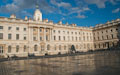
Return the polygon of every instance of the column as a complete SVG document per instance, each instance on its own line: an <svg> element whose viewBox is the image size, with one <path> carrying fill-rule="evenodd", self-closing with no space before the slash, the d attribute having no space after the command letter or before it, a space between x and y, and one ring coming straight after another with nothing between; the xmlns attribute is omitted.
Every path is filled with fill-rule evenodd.
<svg viewBox="0 0 120 75"><path fill-rule="evenodd" d="M39 31L40 28L38 26L38 41L40 41L40 29Z"/></svg>

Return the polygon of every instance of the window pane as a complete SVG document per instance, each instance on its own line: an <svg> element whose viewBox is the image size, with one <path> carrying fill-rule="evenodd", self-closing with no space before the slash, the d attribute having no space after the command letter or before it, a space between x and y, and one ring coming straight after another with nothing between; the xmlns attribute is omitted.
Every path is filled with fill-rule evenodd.
<svg viewBox="0 0 120 75"><path fill-rule="evenodd" d="M3 39L3 33L0 33L0 39Z"/></svg>
<svg viewBox="0 0 120 75"><path fill-rule="evenodd" d="M3 29L3 26L0 26L0 30Z"/></svg>

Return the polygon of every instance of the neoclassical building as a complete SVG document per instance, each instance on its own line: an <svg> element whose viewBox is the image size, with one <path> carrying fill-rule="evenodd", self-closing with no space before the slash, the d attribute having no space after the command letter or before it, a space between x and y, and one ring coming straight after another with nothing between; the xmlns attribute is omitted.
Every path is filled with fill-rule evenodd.
<svg viewBox="0 0 120 75"><path fill-rule="evenodd" d="M60 20L57 24L53 23L53 21L49 21L48 19L42 19L42 14L38 8L37 8L34 13L33 19L31 19L26 16L24 20L23 19L19 19L13 14L8 18L4 17L0 17L0 56L8 57L9 56L27 57L29 55L41 56L47 54L51 55L56 54L63 54L68 53L70 52L72 47L74 47L75 50L81 52L86 52L90 50L103 49L110 47L114 45L118 44L120 37L120 19L110 22L108 22L105 24L96 25L95 27L79 27L75 24L67 24L69 23L63 24Z"/></svg>

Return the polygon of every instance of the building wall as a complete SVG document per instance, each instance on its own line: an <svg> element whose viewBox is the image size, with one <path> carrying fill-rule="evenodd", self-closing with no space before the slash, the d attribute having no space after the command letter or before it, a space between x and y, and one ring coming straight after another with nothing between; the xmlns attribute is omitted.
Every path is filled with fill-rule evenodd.
<svg viewBox="0 0 120 75"><path fill-rule="evenodd" d="M120 27L119 29L120 21L119 19L109 22L107 22L107 23L102 25L98 25L94 28L93 32L94 38L94 48L98 50L101 49L111 49L119 47L118 44L120 43L118 43L120 38L119 37L120 33L119 35L119 31Z"/></svg>
<svg viewBox="0 0 120 75"><path fill-rule="evenodd" d="M119 44L120 40L120 19L104 24L95 26L94 28L88 27L90 28L84 27L78 27L74 24L70 25L63 24L60 22L57 24L51 23L53 22L44 21L24 20L13 18L8 18L0 17L0 25L1 27L2 25L3 29L0 27L0 35L1 33L3 34L3 38L1 39L0 40L0 55L2 55L6 57L8 56L12 56L17 55L15 56L23 57L34 54L35 56L39 56L47 54L51 55L55 54L59 54L59 53L63 54L71 52L70 51L72 46L74 46L76 51L82 52L86 52L90 50L109 49L109 48L118 47L120 46ZM8 35L11 34L11 39L8 38ZM17 34L19 34L19 39L17 39ZM9 28L10 27L12 28ZM1 38L1 35L0 37Z"/></svg>

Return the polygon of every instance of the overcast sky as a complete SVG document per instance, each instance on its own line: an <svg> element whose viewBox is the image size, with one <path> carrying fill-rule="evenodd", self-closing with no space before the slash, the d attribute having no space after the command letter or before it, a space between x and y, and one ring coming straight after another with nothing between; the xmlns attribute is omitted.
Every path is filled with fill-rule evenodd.
<svg viewBox="0 0 120 75"><path fill-rule="evenodd" d="M7 17L9 17L11 13L12 14L16 14L17 18L22 18L23 20L25 16L31 17L32 19L35 8L35 4L38 3L39 5L40 10L43 14L43 19L49 18L47 19L52 20L56 23L61 20L64 23L68 22L69 24L74 23L80 26L95 26L97 24L102 24L108 21L114 20L118 18L120 18L120 0L0 0L0 16Z"/></svg>

